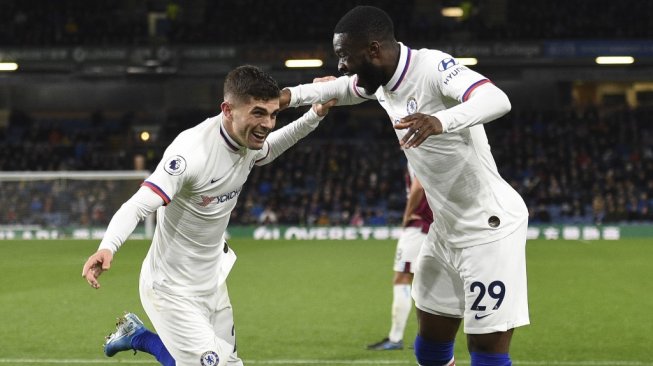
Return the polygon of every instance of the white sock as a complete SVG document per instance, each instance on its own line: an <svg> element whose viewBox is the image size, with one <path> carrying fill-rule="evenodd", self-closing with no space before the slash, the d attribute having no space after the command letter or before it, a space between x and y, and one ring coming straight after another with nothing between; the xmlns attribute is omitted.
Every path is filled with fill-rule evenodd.
<svg viewBox="0 0 653 366"><path fill-rule="evenodd" d="M411 285L407 284L399 284L393 286L392 320L392 324L388 339L393 342L398 342L402 340L407 322L412 306L411 289Z"/></svg>

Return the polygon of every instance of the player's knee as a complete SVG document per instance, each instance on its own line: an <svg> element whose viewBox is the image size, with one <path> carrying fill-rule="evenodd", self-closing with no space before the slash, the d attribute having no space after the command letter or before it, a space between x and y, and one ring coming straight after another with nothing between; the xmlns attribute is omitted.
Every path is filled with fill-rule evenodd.
<svg viewBox="0 0 653 366"><path fill-rule="evenodd" d="M470 353L472 352L494 354L508 353L513 332L512 329L505 332L498 332L486 334L468 334L467 337L468 349Z"/></svg>
<svg viewBox="0 0 653 366"><path fill-rule="evenodd" d="M414 345L415 356L419 364L423 366L440 366L449 364L453 357L454 345L454 341L444 342L435 342L426 340L418 335Z"/></svg>

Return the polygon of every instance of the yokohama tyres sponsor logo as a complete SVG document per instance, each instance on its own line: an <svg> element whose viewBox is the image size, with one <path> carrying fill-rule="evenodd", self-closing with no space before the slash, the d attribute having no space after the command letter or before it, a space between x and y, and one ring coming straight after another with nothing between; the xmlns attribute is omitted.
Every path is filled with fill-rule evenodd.
<svg viewBox="0 0 653 366"><path fill-rule="evenodd" d="M209 196L201 195L201 199L202 201L198 203L200 207L205 207L212 203L218 204L226 202L232 199L237 197L242 190L242 185L241 187L233 191L223 194L215 196Z"/></svg>

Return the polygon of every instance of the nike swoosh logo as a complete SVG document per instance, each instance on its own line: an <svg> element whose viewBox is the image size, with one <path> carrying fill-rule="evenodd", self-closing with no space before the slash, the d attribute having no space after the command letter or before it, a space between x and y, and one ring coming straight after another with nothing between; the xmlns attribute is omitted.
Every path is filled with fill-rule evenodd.
<svg viewBox="0 0 653 366"><path fill-rule="evenodd" d="M479 320L491 315L493 314L491 313L487 313L489 314L482 315L476 314L475 317L476 320Z"/></svg>
<svg viewBox="0 0 653 366"><path fill-rule="evenodd" d="M211 179L210 183L212 184L220 180L221 178L217 179Z"/></svg>

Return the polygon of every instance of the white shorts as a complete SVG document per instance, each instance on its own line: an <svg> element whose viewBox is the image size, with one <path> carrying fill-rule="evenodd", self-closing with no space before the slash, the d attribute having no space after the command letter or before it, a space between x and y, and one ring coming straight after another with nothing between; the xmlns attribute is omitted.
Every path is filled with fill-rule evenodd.
<svg viewBox="0 0 653 366"><path fill-rule="evenodd" d="M223 283L215 294L204 296L184 297L174 295L155 289L149 279L141 276L140 287L140 295L142 304L156 331L167 349L175 360L177 366L242 366L243 364L236 351L235 332L232 309L229 298L226 283Z"/></svg>
<svg viewBox="0 0 653 366"><path fill-rule="evenodd" d="M412 291L416 307L423 311L433 314L464 318L464 330L466 334L483 334L506 331L513 328L529 324L525 251L527 222L524 222L517 230L504 238L490 243L463 248L451 248L440 240L429 237L423 246L417 261Z"/></svg>
<svg viewBox="0 0 653 366"><path fill-rule="evenodd" d="M402 233L397 243L396 251L393 268L394 272L407 273L414 273L414 268L418 255L420 249L428 234L422 233L421 228L413 227L408 227L403 229Z"/></svg>

